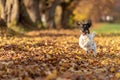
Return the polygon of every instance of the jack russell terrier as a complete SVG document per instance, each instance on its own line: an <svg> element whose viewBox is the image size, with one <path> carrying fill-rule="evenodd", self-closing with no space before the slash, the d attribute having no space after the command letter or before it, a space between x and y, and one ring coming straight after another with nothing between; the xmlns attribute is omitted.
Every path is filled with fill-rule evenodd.
<svg viewBox="0 0 120 80"><path fill-rule="evenodd" d="M89 53L93 52L95 57L97 54L96 47L96 43L94 41L94 37L96 33L94 31L91 35L89 29L91 26L92 25L90 20L86 20L88 21L78 22L77 21L77 26L80 28L81 34L79 38L79 43L80 47L84 49L87 53Z"/></svg>

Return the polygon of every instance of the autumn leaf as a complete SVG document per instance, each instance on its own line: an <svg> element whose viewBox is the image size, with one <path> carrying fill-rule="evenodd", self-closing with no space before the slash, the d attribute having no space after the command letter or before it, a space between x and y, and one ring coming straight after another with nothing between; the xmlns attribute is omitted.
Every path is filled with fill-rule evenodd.
<svg viewBox="0 0 120 80"><path fill-rule="evenodd" d="M116 73L115 76L115 77L120 78L120 73Z"/></svg>
<svg viewBox="0 0 120 80"><path fill-rule="evenodd" d="M0 79L7 80L17 79L20 80L53 80L51 79L62 80L89 80L105 80L103 79L112 80L116 80L120 78L120 50L120 36L115 36L112 34L98 34L95 38L96 43L97 45L97 49L98 53L96 57L94 57L92 53L85 54L87 53L82 49L80 47L78 43L79 35L80 37L79 30L58 30L60 31L52 30L46 30L44 31L36 31L33 33L30 33L34 36L29 37L25 36L19 37L16 36L8 38L6 37L3 39L0 45ZM111 37L106 36L106 35L110 35ZM36 37L34 33L38 35ZM41 36L42 33L45 36ZM48 34L52 34L53 35L48 35Z"/></svg>

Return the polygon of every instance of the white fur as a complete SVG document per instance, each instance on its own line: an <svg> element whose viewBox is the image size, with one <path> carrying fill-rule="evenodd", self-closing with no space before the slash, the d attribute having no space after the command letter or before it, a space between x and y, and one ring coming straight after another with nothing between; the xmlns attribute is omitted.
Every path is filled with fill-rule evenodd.
<svg viewBox="0 0 120 80"><path fill-rule="evenodd" d="M94 37L96 33L94 32L91 34L84 34L86 35L81 34L81 36L79 38L79 44L81 48L82 48L89 53L90 51L94 51L93 52L96 57L97 53L96 48L96 43L94 41Z"/></svg>

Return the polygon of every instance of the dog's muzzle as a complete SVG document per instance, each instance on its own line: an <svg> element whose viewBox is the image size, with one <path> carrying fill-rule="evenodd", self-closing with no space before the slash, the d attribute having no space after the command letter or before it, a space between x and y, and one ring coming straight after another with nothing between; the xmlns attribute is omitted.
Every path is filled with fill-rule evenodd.
<svg viewBox="0 0 120 80"><path fill-rule="evenodd" d="M82 34L85 35L85 34L89 34L89 31L87 30L82 30Z"/></svg>

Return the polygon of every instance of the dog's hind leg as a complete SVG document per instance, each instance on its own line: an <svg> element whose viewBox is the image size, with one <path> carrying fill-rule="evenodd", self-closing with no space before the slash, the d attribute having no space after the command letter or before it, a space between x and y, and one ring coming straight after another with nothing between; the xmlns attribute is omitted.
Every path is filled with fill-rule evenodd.
<svg viewBox="0 0 120 80"><path fill-rule="evenodd" d="M89 50L86 51L88 55L89 54L92 52Z"/></svg>
<svg viewBox="0 0 120 80"><path fill-rule="evenodd" d="M92 37L93 39L96 34L96 32L92 32Z"/></svg>
<svg viewBox="0 0 120 80"><path fill-rule="evenodd" d="M89 52L90 51L87 51L87 55Z"/></svg>

